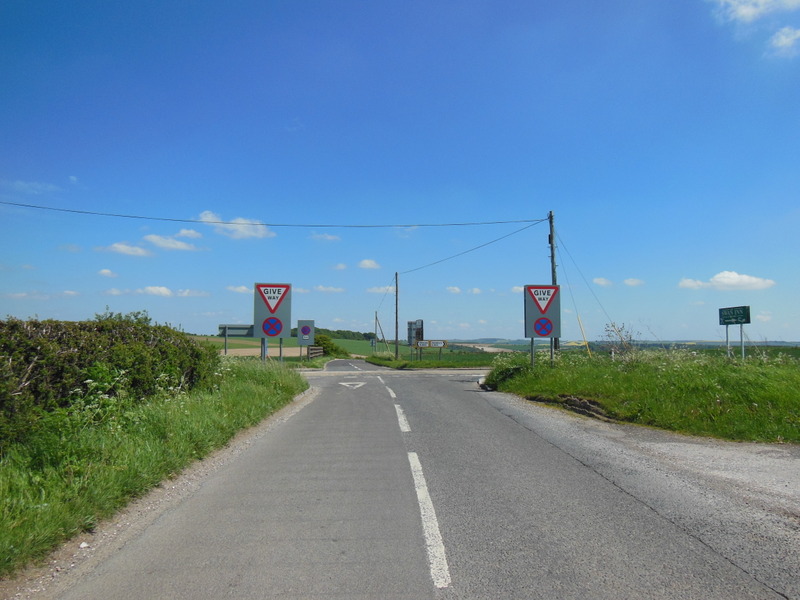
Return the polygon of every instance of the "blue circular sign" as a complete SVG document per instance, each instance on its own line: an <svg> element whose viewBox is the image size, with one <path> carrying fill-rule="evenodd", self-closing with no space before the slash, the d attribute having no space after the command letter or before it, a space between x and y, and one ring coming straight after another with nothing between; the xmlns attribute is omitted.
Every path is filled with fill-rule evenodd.
<svg viewBox="0 0 800 600"><path fill-rule="evenodd" d="M534 326L534 330L539 336L544 337L549 337L553 330L553 324L548 318L542 317L535 321Z"/></svg>
<svg viewBox="0 0 800 600"><path fill-rule="evenodd" d="M276 336L280 334L283 328L282 322L278 318L274 317L269 317L264 321L262 325L262 329L266 335L272 337Z"/></svg>
<svg viewBox="0 0 800 600"><path fill-rule="evenodd" d="M309 335L311 331L311 329L309 326L305 325L301 328L302 335Z"/></svg>

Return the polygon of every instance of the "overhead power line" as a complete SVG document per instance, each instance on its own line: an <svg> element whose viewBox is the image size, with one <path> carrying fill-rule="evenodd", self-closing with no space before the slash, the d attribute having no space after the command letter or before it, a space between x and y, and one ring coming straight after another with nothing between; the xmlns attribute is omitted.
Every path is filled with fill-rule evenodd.
<svg viewBox="0 0 800 600"><path fill-rule="evenodd" d="M449 227L472 226L524 223L535 224L543 220L526 219L499 221L435 223L399 224L319 224L258 222L248 220L245 224L241 221L232 221L160 217L93 211L37 205L6 201L0 201L0 204L42 210L83 215L168 222L216 225L239 225L293 228L403 228L426 227Z"/></svg>
<svg viewBox="0 0 800 600"><path fill-rule="evenodd" d="M508 234L456 254L416 268L401 272L403 275L424 269L441 263L450 260L493 244L506 238L521 232L537 224L548 221L548 218L529 221L517 221L520 222L525 222L529 224Z"/></svg>

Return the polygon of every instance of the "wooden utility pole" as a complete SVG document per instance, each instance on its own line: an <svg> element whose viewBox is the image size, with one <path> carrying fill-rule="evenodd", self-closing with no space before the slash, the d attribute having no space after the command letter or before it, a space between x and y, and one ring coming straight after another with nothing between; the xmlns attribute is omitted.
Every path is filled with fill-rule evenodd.
<svg viewBox="0 0 800 600"><path fill-rule="evenodd" d="M395 276L395 360L399 360L399 319L398 315L399 303L399 289L398 274L396 271Z"/></svg>
<svg viewBox="0 0 800 600"><path fill-rule="evenodd" d="M549 236L549 243L551 251L550 257L551 259L551 277L553 286L557 285L556 253L556 246L554 222L554 214L551 210L548 215L550 231ZM559 348L559 338L554 337L552 340L552 349L556 352Z"/></svg>

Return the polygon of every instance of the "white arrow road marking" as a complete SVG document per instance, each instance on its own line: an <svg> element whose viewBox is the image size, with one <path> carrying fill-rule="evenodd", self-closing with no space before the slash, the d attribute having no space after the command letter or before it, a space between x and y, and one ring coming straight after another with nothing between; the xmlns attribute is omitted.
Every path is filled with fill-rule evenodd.
<svg viewBox="0 0 800 600"><path fill-rule="evenodd" d="M341 386L342 385L352 389L357 389L365 385L365 382L339 382Z"/></svg>
<svg viewBox="0 0 800 600"><path fill-rule="evenodd" d="M437 588L445 588L449 586L451 581L445 550L434 507L427 486L420 461L416 453L410 451L408 455L420 510L430 570L433 581Z"/></svg>

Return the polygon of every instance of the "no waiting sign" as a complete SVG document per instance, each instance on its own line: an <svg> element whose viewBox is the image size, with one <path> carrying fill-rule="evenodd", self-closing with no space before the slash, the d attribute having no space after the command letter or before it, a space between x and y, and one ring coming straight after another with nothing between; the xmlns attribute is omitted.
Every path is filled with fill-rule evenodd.
<svg viewBox="0 0 800 600"><path fill-rule="evenodd" d="M560 338L560 286L546 285L526 285L524 289L525 303L525 338Z"/></svg>

